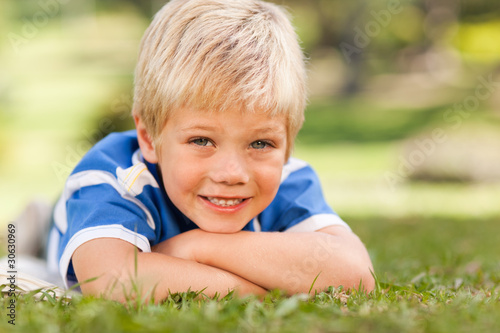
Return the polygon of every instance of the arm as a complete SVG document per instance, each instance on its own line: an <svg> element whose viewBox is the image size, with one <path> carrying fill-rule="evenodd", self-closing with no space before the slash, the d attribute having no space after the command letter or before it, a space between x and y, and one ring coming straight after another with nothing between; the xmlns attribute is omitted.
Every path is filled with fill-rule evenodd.
<svg viewBox="0 0 500 333"><path fill-rule="evenodd" d="M204 294L213 296L216 292L223 295L227 294L229 290L234 289L241 294L264 294L265 290L236 275L218 268L209 266L192 261L172 257L159 253L145 253L138 251L135 246L123 240L112 238L102 238L89 241L77 248L72 257L73 265L79 282L98 277L92 282L82 284L81 288L84 295L100 295L123 302L129 297L136 298L148 298L153 295L156 302L168 297L169 291L173 293L186 291L190 288L194 291L205 289ZM138 288L140 295L133 294L134 290L134 283ZM137 263L137 275L135 267ZM150 294L154 289L154 295Z"/></svg>
<svg viewBox="0 0 500 333"><path fill-rule="evenodd" d="M314 280L318 276L313 289L322 290L329 286L343 286L347 288L358 288L360 284L368 291L374 289L374 280L371 274L372 267L370 259L364 246L356 235L344 227L340 226L329 226L317 232L290 233L264 232L247 232L243 231L232 234L224 234L208 233L201 230L194 230L177 236L159 245L157 250L170 255L182 257L231 272L267 289L277 288L286 290L291 293L308 292Z"/></svg>

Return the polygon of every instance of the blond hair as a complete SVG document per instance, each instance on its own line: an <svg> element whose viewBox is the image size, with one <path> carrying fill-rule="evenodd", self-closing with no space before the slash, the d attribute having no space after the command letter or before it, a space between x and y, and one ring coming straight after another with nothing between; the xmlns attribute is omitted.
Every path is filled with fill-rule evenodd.
<svg viewBox="0 0 500 333"><path fill-rule="evenodd" d="M287 159L291 151L295 137L303 123L306 100L306 75L304 57L294 30L284 10L276 5L255 0L172 0L159 11L143 37L135 77L134 114L141 118L151 138L155 141L159 136L172 111L186 106L213 111L225 111L236 107L246 112L264 111L272 115L285 115L287 122Z"/></svg>

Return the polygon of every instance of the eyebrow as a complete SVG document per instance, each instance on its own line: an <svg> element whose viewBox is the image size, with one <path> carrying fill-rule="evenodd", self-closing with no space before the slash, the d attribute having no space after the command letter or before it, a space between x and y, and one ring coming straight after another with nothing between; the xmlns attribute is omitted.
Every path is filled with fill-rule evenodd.
<svg viewBox="0 0 500 333"><path fill-rule="evenodd" d="M199 124L199 125L188 126L181 129L181 131L186 132L196 130L212 131L216 131L220 128L216 126L204 125ZM250 128L251 131L265 134L270 133L282 133L287 131L283 128L276 126L277 127L272 127L256 128L254 129Z"/></svg>
<svg viewBox="0 0 500 333"><path fill-rule="evenodd" d="M185 131L199 130L212 131L217 129L217 127L216 126L204 125L192 125L194 126L189 126L182 128L181 127L181 131Z"/></svg>
<svg viewBox="0 0 500 333"><path fill-rule="evenodd" d="M253 131L255 132L264 133L272 132L270 133L280 133L285 132L287 131L283 128L279 127L267 127L263 128L257 128Z"/></svg>

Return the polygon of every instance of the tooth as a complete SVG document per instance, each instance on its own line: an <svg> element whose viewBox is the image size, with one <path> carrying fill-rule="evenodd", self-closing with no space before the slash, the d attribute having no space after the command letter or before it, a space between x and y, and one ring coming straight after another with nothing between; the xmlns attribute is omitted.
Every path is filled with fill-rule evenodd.
<svg viewBox="0 0 500 333"><path fill-rule="evenodd" d="M244 200L242 199L221 199L214 197L207 197L208 200L214 204L219 206L224 207L234 206L239 204Z"/></svg>

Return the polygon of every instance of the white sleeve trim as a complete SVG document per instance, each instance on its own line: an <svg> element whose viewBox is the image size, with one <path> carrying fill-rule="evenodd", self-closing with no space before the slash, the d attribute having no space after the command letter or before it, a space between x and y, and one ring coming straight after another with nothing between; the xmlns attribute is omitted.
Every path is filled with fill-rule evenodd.
<svg viewBox="0 0 500 333"><path fill-rule="evenodd" d="M64 191L55 207L54 214L54 220L57 227L63 234L66 233L68 227L66 205L69 198L77 191L84 187L105 184L112 186L121 196L123 198L135 204L142 209L146 216L148 225L155 231L155 223L151 214L145 205L125 188L122 186L114 175L108 172L99 170L87 170L71 175L67 180ZM146 177L150 181L155 181L149 185L159 187L152 176Z"/></svg>
<svg viewBox="0 0 500 333"><path fill-rule="evenodd" d="M49 236L47 250L47 266L50 272L55 273L59 272L58 271L58 260L57 256L58 248L60 240L60 235L56 227L52 227L50 231Z"/></svg>
<svg viewBox="0 0 500 333"><path fill-rule="evenodd" d="M255 232L261 232L261 225L259 220L258 217L255 217L252 221L253 227Z"/></svg>
<svg viewBox="0 0 500 333"><path fill-rule="evenodd" d="M90 240L101 238L117 238L129 242L144 252L151 252L151 248L148 239L144 236L136 233L120 225L107 225L105 226L91 227L79 231L70 239L59 261L59 272L64 282L66 288L69 288L67 277L67 271L74 251L81 245Z"/></svg>
<svg viewBox="0 0 500 333"><path fill-rule="evenodd" d="M337 215L333 214L318 214L310 217L289 228L284 231L287 232L309 232L316 231L323 228L330 226L336 225L340 225L345 227L351 230L349 226Z"/></svg>

